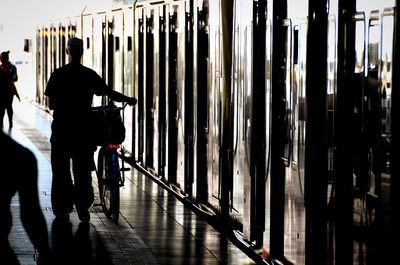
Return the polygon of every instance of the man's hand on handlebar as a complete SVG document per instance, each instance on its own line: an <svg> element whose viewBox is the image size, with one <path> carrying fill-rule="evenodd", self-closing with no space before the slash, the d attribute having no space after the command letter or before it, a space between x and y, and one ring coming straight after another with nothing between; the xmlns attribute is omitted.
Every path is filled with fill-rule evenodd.
<svg viewBox="0 0 400 265"><path fill-rule="evenodd" d="M137 104L137 99L133 97L129 98L130 99L126 102L131 106L133 106Z"/></svg>

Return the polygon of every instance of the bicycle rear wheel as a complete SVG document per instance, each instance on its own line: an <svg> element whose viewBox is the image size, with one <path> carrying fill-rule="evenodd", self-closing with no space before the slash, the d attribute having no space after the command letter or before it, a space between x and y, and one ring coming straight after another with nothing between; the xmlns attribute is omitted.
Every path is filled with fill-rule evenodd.
<svg viewBox="0 0 400 265"><path fill-rule="evenodd" d="M118 157L115 151L111 150L104 151L102 152L99 151L98 164L99 171L101 176L99 179L99 191L101 203L103 211L107 217L113 217L116 222L119 218L120 202L120 192L119 188L120 174L120 169L119 164Z"/></svg>

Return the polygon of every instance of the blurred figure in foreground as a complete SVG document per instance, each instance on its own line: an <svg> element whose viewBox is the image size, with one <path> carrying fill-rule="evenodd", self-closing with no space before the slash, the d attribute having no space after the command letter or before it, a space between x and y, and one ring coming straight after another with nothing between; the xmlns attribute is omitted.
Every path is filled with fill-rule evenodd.
<svg viewBox="0 0 400 265"><path fill-rule="evenodd" d="M0 129L0 144L1 148L0 161L1 178L2 184L0 190L0 210L1 214L0 223L0 258L1 264L12 265L18 265L20 264L16 255L10 245L8 239L12 224L12 216L10 208L12 198L17 192L19 197L21 221L33 245L39 253L38 264L42 265L46 264L50 264L50 255L47 226L40 205L38 194L37 182L38 178L37 167L37 162L33 153L13 140Z"/></svg>

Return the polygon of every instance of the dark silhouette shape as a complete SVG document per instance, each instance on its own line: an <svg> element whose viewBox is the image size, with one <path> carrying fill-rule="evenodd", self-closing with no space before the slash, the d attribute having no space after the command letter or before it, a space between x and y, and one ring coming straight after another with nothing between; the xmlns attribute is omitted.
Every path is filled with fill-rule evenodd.
<svg viewBox="0 0 400 265"><path fill-rule="evenodd" d="M72 254L74 253L72 249L73 244L72 227L71 222L56 218L52 223L51 236L51 250L53 258L57 260L57 264L62 265L74 264Z"/></svg>
<svg viewBox="0 0 400 265"><path fill-rule="evenodd" d="M17 69L9 60L9 51L0 53L0 59L1 63L0 68L0 120L1 118L0 125L0 129L3 128L3 121L6 110L9 121L9 129L13 128L13 110L12 105L14 96L16 96L20 101L20 97L17 91L16 87L14 83L18 80Z"/></svg>
<svg viewBox="0 0 400 265"><path fill-rule="evenodd" d="M92 233L90 233L91 225L89 222L80 222L74 234L73 231L73 227L71 222L57 218L53 220L51 236L51 242L52 255L57 262L57 265L68 265L72 264L77 265L88 265L92 264L101 265L111 265L113 263L102 241L97 237L97 232L93 229ZM96 234L94 237L90 237L90 234Z"/></svg>
<svg viewBox="0 0 400 265"><path fill-rule="evenodd" d="M39 264L50 264L49 257L49 247L47 226L40 206L37 184L37 162L33 153L15 141L0 129L0 145L1 149L0 162L1 178L2 184L0 190L0 210L1 214L0 223L0 258L1 264L14 265L20 264L17 257L9 243L8 238L12 225L12 216L10 208L11 199L17 192L19 197L21 221L32 243L39 253Z"/></svg>
<svg viewBox="0 0 400 265"><path fill-rule="evenodd" d="M51 159L53 175L52 184L52 201L53 211L56 217L68 220L74 204L81 221L90 221L88 209L94 201L91 173L94 168L93 158L95 147L91 142L90 111L94 95L107 96L112 100L119 102L126 102L131 105L136 104L136 99L126 96L111 89L95 71L82 65L81 60L83 53L83 43L81 39L73 37L68 40L67 51L69 58L68 64L55 70L50 77L44 94L49 98L49 106L53 111L53 116L51 142ZM70 163L72 159L73 182L70 171Z"/></svg>

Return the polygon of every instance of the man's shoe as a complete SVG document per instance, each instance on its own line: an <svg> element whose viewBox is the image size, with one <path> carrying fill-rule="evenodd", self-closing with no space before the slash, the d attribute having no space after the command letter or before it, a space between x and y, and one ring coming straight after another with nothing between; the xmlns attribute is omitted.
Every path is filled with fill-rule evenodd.
<svg viewBox="0 0 400 265"><path fill-rule="evenodd" d="M81 211L76 211L78 212L78 216L81 222L89 222L90 220L90 215L88 211L89 210L79 210Z"/></svg>

